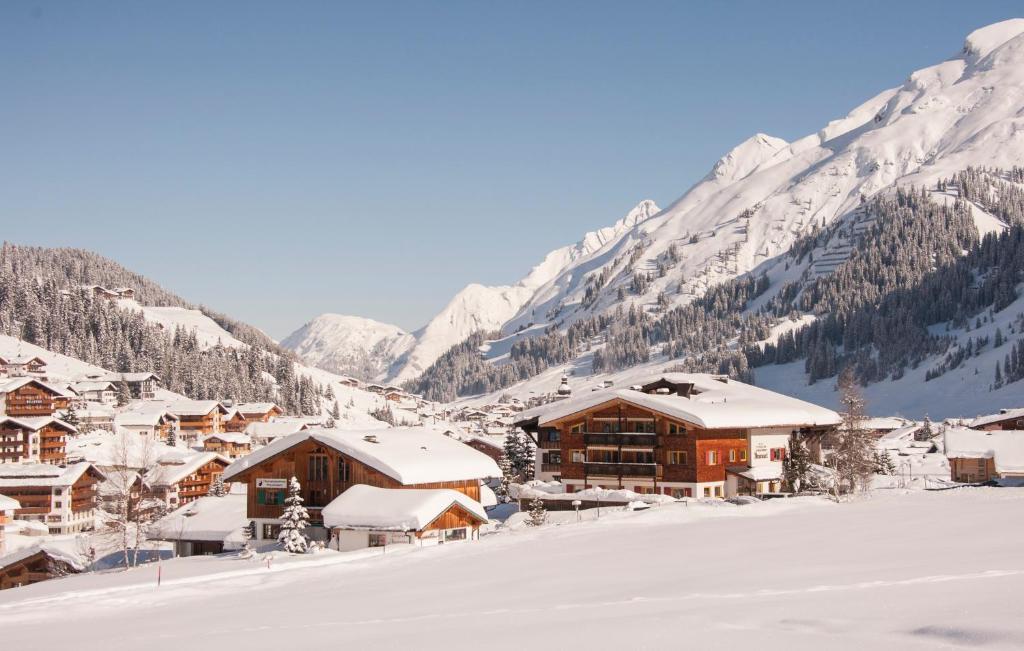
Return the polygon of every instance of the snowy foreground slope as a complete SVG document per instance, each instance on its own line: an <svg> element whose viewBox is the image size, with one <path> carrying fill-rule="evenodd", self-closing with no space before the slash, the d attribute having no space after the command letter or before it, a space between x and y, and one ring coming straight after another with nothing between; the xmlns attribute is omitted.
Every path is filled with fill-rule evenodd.
<svg viewBox="0 0 1024 651"><path fill-rule="evenodd" d="M160 588L152 566L121 573L73 577L0 592L4 647L100 650L143 647L148 651L221 648L274 649L326 645L339 648L590 648L925 649L979 647L1007 650L1024 646L1024 626L1018 596L1024 588L1024 562L1019 543L1024 533L1024 489L965 489L938 492L881 491L861 501L839 505L812 498L771 501L749 506L670 505L642 513L605 512L599 520L498 533L476 542L421 549L332 553L266 561L203 557L164 562Z"/></svg>

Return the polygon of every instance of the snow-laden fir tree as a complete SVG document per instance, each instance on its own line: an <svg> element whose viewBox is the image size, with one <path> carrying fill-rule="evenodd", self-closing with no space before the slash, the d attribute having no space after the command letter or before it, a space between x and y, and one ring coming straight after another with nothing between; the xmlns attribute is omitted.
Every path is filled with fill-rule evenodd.
<svg viewBox="0 0 1024 651"><path fill-rule="evenodd" d="M506 454L503 453L499 460L498 465L502 472L499 485L496 491L496 496L499 503L506 503L510 500L509 491L510 477L512 473L512 467Z"/></svg>
<svg viewBox="0 0 1024 651"><path fill-rule="evenodd" d="M227 494L227 490L221 474L218 474L213 481L209 493L215 497L223 497Z"/></svg>
<svg viewBox="0 0 1024 651"><path fill-rule="evenodd" d="M285 500L285 508L281 518L281 527L278 540L282 545L284 550L290 553L305 553L308 548L308 540L304 534L304 530L309 524L309 517L307 509L303 505L303 500L300 494L302 488L294 475L289 481L288 496Z"/></svg>
<svg viewBox="0 0 1024 651"><path fill-rule="evenodd" d="M885 450L875 450L874 457L875 473L883 475L894 475L898 472L896 466L888 452Z"/></svg>
<svg viewBox="0 0 1024 651"><path fill-rule="evenodd" d="M116 402L116 406L121 407L127 405L131 400L131 394L127 382L123 380L117 383Z"/></svg>
<svg viewBox="0 0 1024 651"><path fill-rule="evenodd" d="M70 425L76 428L79 428L81 424L80 419L77 414L77 412L72 404L69 404L66 410L59 414L59 418Z"/></svg>
<svg viewBox="0 0 1024 651"><path fill-rule="evenodd" d="M171 447L177 447L177 429L172 423L169 427L166 442L167 445Z"/></svg>
<svg viewBox="0 0 1024 651"><path fill-rule="evenodd" d="M546 522L547 514L543 501L539 496L530 501L529 516L525 523L529 526L541 526Z"/></svg>
<svg viewBox="0 0 1024 651"><path fill-rule="evenodd" d="M832 450L827 463L835 472L832 488L833 495L838 499L841 494L851 493L866 489L875 470L874 441L863 425L866 420L865 402L851 369L847 368L841 375L839 380L840 402L844 409L841 414L842 422L831 438Z"/></svg>
<svg viewBox="0 0 1024 651"><path fill-rule="evenodd" d="M791 434L789 442L789 450L783 461L783 479L791 491L796 492L810 488L810 481L812 460L810 451L802 437L796 434Z"/></svg>
<svg viewBox="0 0 1024 651"><path fill-rule="evenodd" d="M930 440L934 437L935 433L932 426L932 422L926 413L922 426L915 432L914 437L915 441L926 441Z"/></svg>

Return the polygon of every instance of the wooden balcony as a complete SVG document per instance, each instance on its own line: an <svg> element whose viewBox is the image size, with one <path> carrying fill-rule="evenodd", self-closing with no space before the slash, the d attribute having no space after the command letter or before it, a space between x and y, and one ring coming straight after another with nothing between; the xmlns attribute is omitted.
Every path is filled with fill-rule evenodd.
<svg viewBox="0 0 1024 651"><path fill-rule="evenodd" d="M657 444L657 434L627 433L586 433L584 436L585 445L638 446L652 448Z"/></svg>
<svg viewBox="0 0 1024 651"><path fill-rule="evenodd" d="M561 464L549 463L541 463L541 471L549 473L560 473L562 468Z"/></svg>
<svg viewBox="0 0 1024 651"><path fill-rule="evenodd" d="M560 449L561 444L560 440L554 440L540 439L538 443L538 447L542 449Z"/></svg>
<svg viewBox="0 0 1024 651"><path fill-rule="evenodd" d="M654 463L612 463L588 462L584 464L585 475L591 476L654 477L659 475L658 470L658 465Z"/></svg>

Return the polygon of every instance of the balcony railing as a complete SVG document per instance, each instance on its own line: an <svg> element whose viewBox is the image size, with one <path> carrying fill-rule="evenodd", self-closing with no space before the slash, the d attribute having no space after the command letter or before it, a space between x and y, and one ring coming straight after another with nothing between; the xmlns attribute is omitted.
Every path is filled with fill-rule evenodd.
<svg viewBox="0 0 1024 651"><path fill-rule="evenodd" d="M584 435L584 441L586 445L597 445L632 446L655 447L657 440L657 435L644 433L588 433Z"/></svg>
<svg viewBox="0 0 1024 651"><path fill-rule="evenodd" d="M650 477L655 477L658 473L658 465L654 463L616 463L588 462L583 465L586 475L613 476Z"/></svg>
<svg viewBox="0 0 1024 651"><path fill-rule="evenodd" d="M538 443L538 447L542 449L559 449L561 445L560 440L552 440L540 439Z"/></svg>
<svg viewBox="0 0 1024 651"><path fill-rule="evenodd" d="M551 463L541 463L541 471L543 472L556 473L561 472L561 464Z"/></svg>

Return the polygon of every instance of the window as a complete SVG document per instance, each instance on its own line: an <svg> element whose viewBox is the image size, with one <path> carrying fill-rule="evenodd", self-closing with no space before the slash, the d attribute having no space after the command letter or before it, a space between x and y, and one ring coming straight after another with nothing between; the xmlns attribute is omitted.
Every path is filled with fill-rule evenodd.
<svg viewBox="0 0 1024 651"><path fill-rule="evenodd" d="M328 477L328 457L324 454L313 454L308 457L308 473L307 475L308 481L326 481Z"/></svg>
<svg viewBox="0 0 1024 651"><path fill-rule="evenodd" d="M692 493L691 488L672 488L670 492L672 497L678 499L686 497L691 497Z"/></svg>
<svg viewBox="0 0 1024 651"><path fill-rule="evenodd" d="M720 461L720 452L716 450L708 450L707 453L707 465L717 465Z"/></svg>
<svg viewBox="0 0 1024 651"><path fill-rule="evenodd" d="M339 458L338 463L338 479L340 483L348 483L350 473L349 466L344 459Z"/></svg>
<svg viewBox="0 0 1024 651"><path fill-rule="evenodd" d="M547 433L547 440L550 442L560 442L560 431L556 430L552 430Z"/></svg>
<svg viewBox="0 0 1024 651"><path fill-rule="evenodd" d="M703 492L704 497L711 497L711 487L704 487Z"/></svg>
<svg viewBox="0 0 1024 651"><path fill-rule="evenodd" d="M583 463L585 460L585 455L583 450L571 450L571 457L572 463Z"/></svg>
<svg viewBox="0 0 1024 651"><path fill-rule="evenodd" d="M747 461L747 450L742 448L739 452L740 457L740 461Z"/></svg>
<svg viewBox="0 0 1024 651"><path fill-rule="evenodd" d="M772 448L770 451L770 461L781 461L785 458L786 448L782 447L783 448Z"/></svg>
<svg viewBox="0 0 1024 651"><path fill-rule="evenodd" d="M445 530L444 535L444 541L451 541L466 540L466 528L457 528L455 529L451 529Z"/></svg>
<svg viewBox="0 0 1024 651"><path fill-rule="evenodd" d="M547 454L547 463L555 465L561 465L561 451L553 451L548 453Z"/></svg>
<svg viewBox="0 0 1024 651"><path fill-rule="evenodd" d="M284 503L285 492L281 489L271 489L261 488L257 490L257 505L283 505Z"/></svg>
<svg viewBox="0 0 1024 651"><path fill-rule="evenodd" d="M386 546L387 539L387 535L382 533L369 533L368 536L368 547L382 547Z"/></svg>
<svg viewBox="0 0 1024 651"><path fill-rule="evenodd" d="M572 425L570 431L574 434L578 434L583 433L583 429L584 425L583 423L577 423ZM558 440L556 439L549 439L552 440Z"/></svg>
<svg viewBox="0 0 1024 651"><path fill-rule="evenodd" d="M737 450L735 449L730 449L729 452L729 462L735 462L737 458Z"/></svg>
<svg viewBox="0 0 1024 651"><path fill-rule="evenodd" d="M62 503L61 501L58 501L54 502L54 508L60 509L61 507L62 509Z"/></svg>
<svg viewBox="0 0 1024 651"><path fill-rule="evenodd" d="M280 524L264 524L262 531L262 539L267 540L276 540L280 532Z"/></svg>
<svg viewBox="0 0 1024 651"><path fill-rule="evenodd" d="M721 486L715 486L714 489L714 493L716 497L722 497L723 494Z"/></svg>

